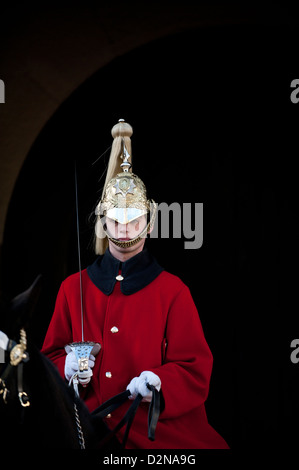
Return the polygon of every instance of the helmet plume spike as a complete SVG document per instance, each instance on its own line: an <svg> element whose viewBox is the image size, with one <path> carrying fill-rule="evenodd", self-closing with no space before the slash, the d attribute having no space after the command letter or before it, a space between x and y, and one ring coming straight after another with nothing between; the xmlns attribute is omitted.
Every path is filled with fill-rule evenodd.
<svg viewBox="0 0 299 470"><path fill-rule="evenodd" d="M131 137L133 133L133 129L130 124L126 123L123 119L120 119L117 124L113 126L111 132L113 140L106 177L102 197L103 198L108 182L118 174L120 170L121 165L123 162L123 158L124 146L129 155L132 163Z"/></svg>

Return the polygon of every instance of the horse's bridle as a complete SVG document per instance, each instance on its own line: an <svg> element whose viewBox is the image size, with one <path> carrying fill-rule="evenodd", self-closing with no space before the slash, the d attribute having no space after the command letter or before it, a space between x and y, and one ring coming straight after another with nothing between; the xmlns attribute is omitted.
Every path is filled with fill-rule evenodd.
<svg viewBox="0 0 299 470"><path fill-rule="evenodd" d="M24 329L20 329L20 342L18 343L12 340L9 340L6 352L9 356L9 361L6 366L0 378L0 395L2 395L3 400L6 405L7 403L7 399L10 392L9 391L6 385L8 379L15 367L17 368L17 381L18 395L20 403L22 407L26 407L30 406L30 403L28 395L23 389L23 364L29 361L29 355L27 351L27 342L26 333Z"/></svg>

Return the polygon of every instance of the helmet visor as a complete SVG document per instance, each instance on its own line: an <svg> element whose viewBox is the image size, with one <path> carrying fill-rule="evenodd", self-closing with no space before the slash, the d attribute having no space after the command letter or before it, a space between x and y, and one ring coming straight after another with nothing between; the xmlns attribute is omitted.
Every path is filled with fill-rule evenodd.
<svg viewBox="0 0 299 470"><path fill-rule="evenodd" d="M133 221L143 215L147 214L148 211L146 209L128 208L121 208L116 207L109 209L106 214L107 217L121 224L128 224L128 223Z"/></svg>

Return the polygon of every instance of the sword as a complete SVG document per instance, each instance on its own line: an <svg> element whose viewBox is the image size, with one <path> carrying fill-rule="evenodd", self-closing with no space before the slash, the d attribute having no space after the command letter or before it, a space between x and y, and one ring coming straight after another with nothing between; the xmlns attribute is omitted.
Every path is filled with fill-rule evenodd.
<svg viewBox="0 0 299 470"><path fill-rule="evenodd" d="M88 361L90 354L97 355L102 346L98 343L88 341L84 341L84 320L83 297L82 279L81 256L80 242L79 219L78 194L77 169L76 162L75 163L75 191L76 213L77 241L79 272L80 303L81 315L81 341L77 342L73 342L65 346L65 351L68 353L72 351L74 352L78 363L78 373L73 376L70 382L72 382L76 394L79 396L78 385L79 381L84 387L88 384L92 375L93 375L92 371L88 366Z"/></svg>

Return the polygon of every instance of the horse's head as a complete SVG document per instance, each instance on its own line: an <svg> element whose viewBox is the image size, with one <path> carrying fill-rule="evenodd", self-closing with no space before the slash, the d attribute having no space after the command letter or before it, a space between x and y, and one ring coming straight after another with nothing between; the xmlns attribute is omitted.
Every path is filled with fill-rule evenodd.
<svg viewBox="0 0 299 470"><path fill-rule="evenodd" d="M20 336L20 331L23 327L25 331L31 319L40 295L42 286L42 277L40 274L28 289L18 295L12 299L9 300L3 296L0 300L0 331L6 334L8 338L13 340L18 341Z"/></svg>

